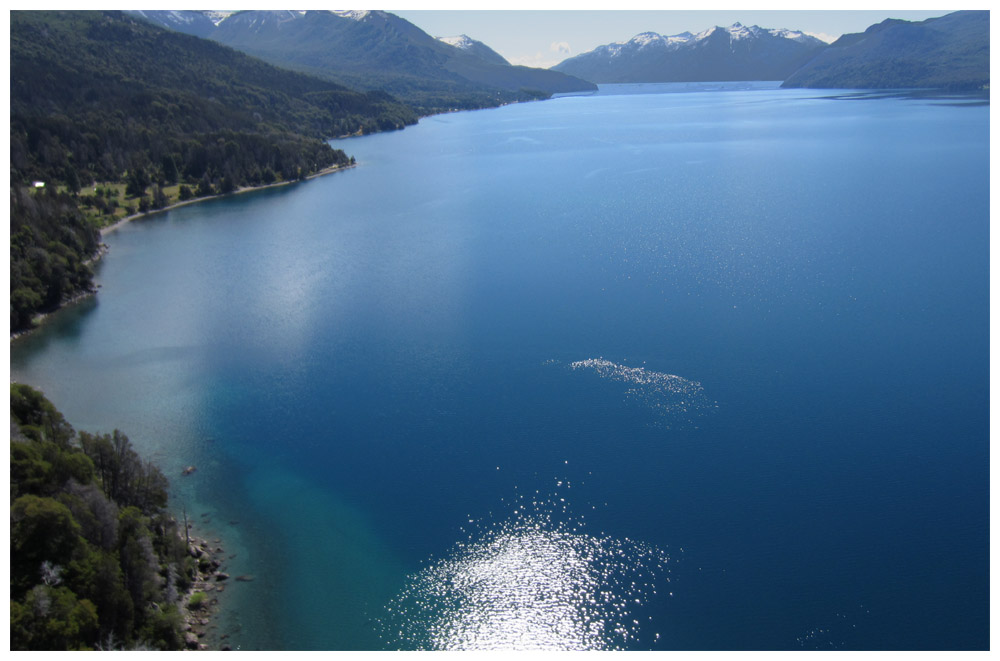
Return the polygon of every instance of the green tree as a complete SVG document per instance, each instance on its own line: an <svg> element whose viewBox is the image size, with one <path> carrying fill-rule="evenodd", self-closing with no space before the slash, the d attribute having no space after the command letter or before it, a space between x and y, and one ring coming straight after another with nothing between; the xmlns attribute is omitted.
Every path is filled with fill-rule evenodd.
<svg viewBox="0 0 1000 661"><path fill-rule="evenodd" d="M173 184L178 180L179 172L175 161L172 155L167 154L163 156L161 168L163 181L167 184Z"/></svg>
<svg viewBox="0 0 1000 661"><path fill-rule="evenodd" d="M126 180L126 186L125 193L127 197L139 197L144 195L146 188L151 184L151 179L145 169L141 167L135 167L130 172Z"/></svg>
<svg viewBox="0 0 1000 661"><path fill-rule="evenodd" d="M65 176L67 189L70 193L76 194L80 192L81 186L80 180L76 168L68 165Z"/></svg>
<svg viewBox="0 0 1000 661"><path fill-rule="evenodd" d="M41 568L45 561L64 566L72 560L74 552L81 548L80 527L67 507L53 498L27 494L14 501L11 506L11 586L12 596L22 594L32 585L41 581Z"/></svg>
<svg viewBox="0 0 1000 661"><path fill-rule="evenodd" d="M153 184L151 191L151 206L156 209L162 208L168 205L169 201L167 196L159 185Z"/></svg>
<svg viewBox="0 0 1000 661"><path fill-rule="evenodd" d="M58 410L47 400L42 392L24 384L13 383L10 387L10 402L12 420L26 436L37 441L48 440L63 448L68 448L74 433L73 429Z"/></svg>
<svg viewBox="0 0 1000 661"><path fill-rule="evenodd" d="M208 196L214 194L214 191L210 180L207 173L200 178L196 191L198 197Z"/></svg>
<svg viewBox="0 0 1000 661"><path fill-rule="evenodd" d="M136 506L145 514L159 513L167 504L167 480L160 470L150 462L144 462L134 450L127 436L118 430L114 430L113 434L93 435L82 431L78 435L83 451L93 462L97 476L106 496L123 507Z"/></svg>
<svg viewBox="0 0 1000 661"><path fill-rule="evenodd" d="M61 586L38 585L29 592L23 603L11 601L11 650L69 650L90 649L83 641L93 639L99 627L97 610L93 603L86 599L80 599L68 588Z"/></svg>

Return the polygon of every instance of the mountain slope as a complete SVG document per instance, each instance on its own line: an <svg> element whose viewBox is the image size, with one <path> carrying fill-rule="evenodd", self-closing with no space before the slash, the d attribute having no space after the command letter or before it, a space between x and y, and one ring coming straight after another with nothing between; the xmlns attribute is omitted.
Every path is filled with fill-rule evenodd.
<svg viewBox="0 0 1000 661"><path fill-rule="evenodd" d="M477 40L472 39L466 35L462 34L454 37L437 37L438 40L458 49L474 55L487 62L503 66L508 66L511 64L498 53L482 42Z"/></svg>
<svg viewBox="0 0 1000 661"><path fill-rule="evenodd" d="M785 30L769 30L755 26L747 27L737 23L728 28L716 27L695 35L688 32L666 37L653 32L642 33L625 42L606 45L566 60L551 69L598 83L676 82L770 80L783 80L827 45L823 42L804 33Z"/></svg>
<svg viewBox="0 0 1000 661"><path fill-rule="evenodd" d="M224 19L210 36L215 40L279 65L307 72L359 89L381 89L410 102L424 112L456 107L476 107L555 93L597 89L592 84L557 72L519 67L484 56L482 49L465 49L435 39L407 21L387 12L271 11L245 11Z"/></svg>
<svg viewBox="0 0 1000 661"><path fill-rule="evenodd" d="M190 133L223 130L259 133L282 132L315 138L347 134L365 127L399 128L415 119L410 111L384 95L355 92L329 82L278 68L218 44L150 26L118 12L13 12L11 26L11 116L12 138L19 126L41 123L52 127L49 132L62 137L77 132L99 134L109 123L118 127L100 141L106 147L128 139L128 135L141 131L177 136ZM128 166L107 169L96 162L81 162L91 152L82 145L71 149L75 167L89 170L88 175L113 176ZM47 164L39 161L14 180L39 177L60 178Z"/></svg>
<svg viewBox="0 0 1000 661"><path fill-rule="evenodd" d="M840 88L911 88L915 87L965 89L977 89L989 84L989 11L962 11L919 22L912 22L890 19L868 28L865 33L846 34L783 82L783 87Z"/></svg>

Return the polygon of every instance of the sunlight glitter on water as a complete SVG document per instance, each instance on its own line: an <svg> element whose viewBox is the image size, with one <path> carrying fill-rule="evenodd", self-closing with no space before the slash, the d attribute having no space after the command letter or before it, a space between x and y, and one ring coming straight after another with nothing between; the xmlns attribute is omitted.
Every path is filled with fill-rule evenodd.
<svg viewBox="0 0 1000 661"><path fill-rule="evenodd" d="M630 367L601 358L593 358L570 363L569 367L574 371L584 369L591 370L602 378L628 385L625 395L629 399L634 399L648 406L663 416L696 415L717 408L717 404L708 399L700 382L692 381L676 375L650 370L643 367Z"/></svg>
<svg viewBox="0 0 1000 661"><path fill-rule="evenodd" d="M651 545L585 533L582 523L565 519L566 505L558 497L543 501L522 499L511 518L471 534L468 541L458 543L448 555L411 577L408 586L388 606L382 629L387 644L403 649L463 650L627 650L640 634L636 612L656 590L653 582L666 581L668 555ZM649 632L650 641L660 636Z"/></svg>

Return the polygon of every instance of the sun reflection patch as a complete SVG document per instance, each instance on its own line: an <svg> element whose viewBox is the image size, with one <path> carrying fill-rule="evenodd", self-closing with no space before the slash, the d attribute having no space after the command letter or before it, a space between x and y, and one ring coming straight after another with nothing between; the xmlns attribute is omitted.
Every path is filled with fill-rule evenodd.
<svg viewBox="0 0 1000 661"><path fill-rule="evenodd" d="M564 521L565 503L559 499L542 502L523 498L511 518L457 544L448 556L411 577L408 587L388 605L381 629L388 646L398 649L437 650L623 650L641 643L637 610L656 592L655 580L666 580L668 555L653 547L637 542L590 535L582 531L582 523ZM660 636L646 631L647 643Z"/></svg>
<svg viewBox="0 0 1000 661"><path fill-rule="evenodd" d="M701 384L676 375L654 371L641 367L630 367L601 358L593 358L570 363L569 367L573 370L591 370L602 378L626 384L625 398L638 401L654 410L664 418L668 417L678 420L695 417L716 408L717 404L709 400Z"/></svg>

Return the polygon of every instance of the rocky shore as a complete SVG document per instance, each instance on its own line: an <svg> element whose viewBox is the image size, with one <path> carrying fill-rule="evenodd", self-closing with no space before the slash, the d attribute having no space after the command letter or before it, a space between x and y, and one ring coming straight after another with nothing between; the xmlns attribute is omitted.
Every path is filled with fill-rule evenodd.
<svg viewBox="0 0 1000 661"><path fill-rule="evenodd" d="M233 578L226 572L227 564L235 555L227 555L220 539L210 540L194 536L188 536L188 554L197 561L197 569L189 591L182 598L184 621L183 630L186 648L190 650L204 650L215 649L226 651L232 649L227 641L229 634L218 634L219 596L234 582L247 582L253 580L253 576L244 575Z"/></svg>

